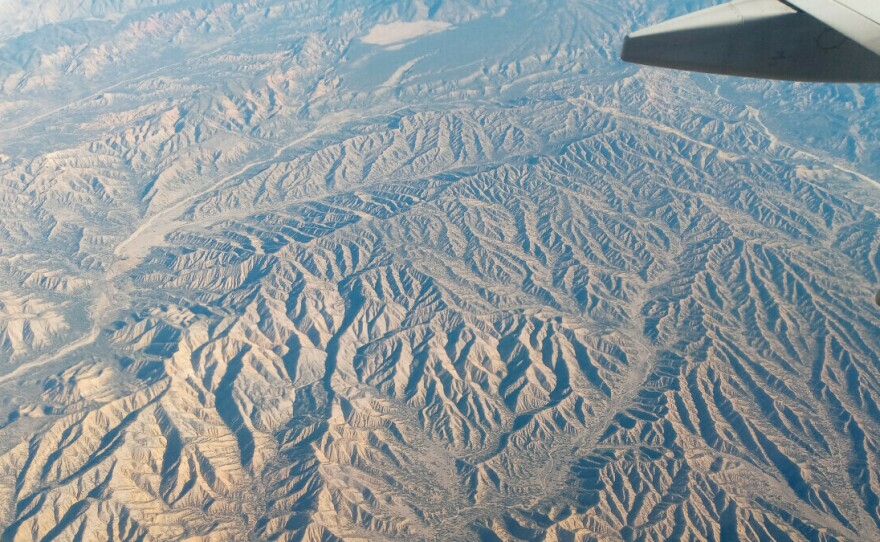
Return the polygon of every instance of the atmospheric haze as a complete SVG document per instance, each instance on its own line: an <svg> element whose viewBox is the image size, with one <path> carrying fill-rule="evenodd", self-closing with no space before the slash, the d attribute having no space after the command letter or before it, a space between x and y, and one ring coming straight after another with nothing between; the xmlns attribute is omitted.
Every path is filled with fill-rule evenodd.
<svg viewBox="0 0 880 542"><path fill-rule="evenodd" d="M12 541L305 540L587 541L592 540L879 540L880 529L880 313L872 303L880 272L880 95L875 86L805 85L693 75L624 65L616 57L625 32L713 3L660 0L78 0L6 1L0 7L0 539Z"/></svg>

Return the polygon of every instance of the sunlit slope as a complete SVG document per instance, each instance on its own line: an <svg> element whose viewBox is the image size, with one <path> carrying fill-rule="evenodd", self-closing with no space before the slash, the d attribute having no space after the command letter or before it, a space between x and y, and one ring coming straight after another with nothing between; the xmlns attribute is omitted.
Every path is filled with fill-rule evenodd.
<svg viewBox="0 0 880 542"><path fill-rule="evenodd" d="M876 91L870 87L800 86L708 78L626 67L615 61L620 36L631 26L667 14L668 3L552 2L270 2L139 4L87 6L16 34L0 47L0 119L0 519L3 540L870 540L880 535L880 319L871 299L880 277Z"/></svg>

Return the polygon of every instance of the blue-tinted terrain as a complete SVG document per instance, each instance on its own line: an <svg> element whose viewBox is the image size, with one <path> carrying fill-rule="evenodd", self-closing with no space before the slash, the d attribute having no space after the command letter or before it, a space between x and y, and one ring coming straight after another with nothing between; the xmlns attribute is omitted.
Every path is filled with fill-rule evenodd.
<svg viewBox="0 0 880 542"><path fill-rule="evenodd" d="M4 541L183 540L505 540L880 540L880 312L872 302L880 277L880 94L875 86L791 84L687 74L621 64L617 51L627 31L712 3L663 0L245 0L8 0L0 4L0 532Z"/></svg>

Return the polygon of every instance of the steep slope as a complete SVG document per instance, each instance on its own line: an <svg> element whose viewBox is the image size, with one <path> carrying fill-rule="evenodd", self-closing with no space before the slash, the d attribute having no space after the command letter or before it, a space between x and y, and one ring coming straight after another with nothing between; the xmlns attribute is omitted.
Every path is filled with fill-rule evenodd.
<svg viewBox="0 0 880 542"><path fill-rule="evenodd" d="M0 259L0 519L3 540L635 540L855 540L880 536L880 320L870 298L880 278L880 195L876 186L876 89L723 80L621 66L615 59L620 35L631 25L661 15L666 3L558 2L177 2L160 8L119 2L114 24L70 14L31 28L0 47L2 86ZM81 9L92 16L110 9L97 2Z"/></svg>

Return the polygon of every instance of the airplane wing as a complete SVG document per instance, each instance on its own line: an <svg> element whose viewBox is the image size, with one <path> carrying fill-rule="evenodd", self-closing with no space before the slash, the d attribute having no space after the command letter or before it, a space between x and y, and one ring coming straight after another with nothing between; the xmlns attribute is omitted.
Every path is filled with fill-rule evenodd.
<svg viewBox="0 0 880 542"><path fill-rule="evenodd" d="M880 55L880 4L875 0L788 0L788 3L800 10L807 13L876 54Z"/></svg>
<svg viewBox="0 0 880 542"><path fill-rule="evenodd" d="M841 82L880 82L880 2L876 0L737 0L694 13L630 34L624 42L622 58L628 62L693 71L785 80Z"/></svg>

